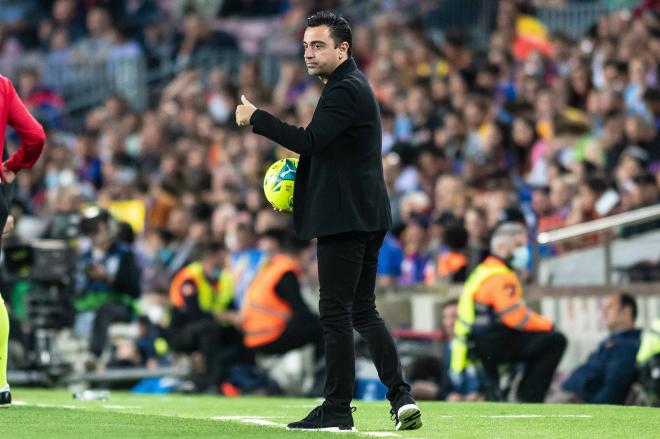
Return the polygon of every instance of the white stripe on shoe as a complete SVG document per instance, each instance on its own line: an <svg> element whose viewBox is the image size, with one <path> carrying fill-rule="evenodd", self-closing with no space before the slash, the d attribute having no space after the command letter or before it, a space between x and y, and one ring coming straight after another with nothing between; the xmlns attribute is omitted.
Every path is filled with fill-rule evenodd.
<svg viewBox="0 0 660 439"><path fill-rule="evenodd" d="M398 421L395 427L396 430L412 430L419 429L422 425L421 414L420 410L416 404L406 404L399 408L397 415Z"/></svg>

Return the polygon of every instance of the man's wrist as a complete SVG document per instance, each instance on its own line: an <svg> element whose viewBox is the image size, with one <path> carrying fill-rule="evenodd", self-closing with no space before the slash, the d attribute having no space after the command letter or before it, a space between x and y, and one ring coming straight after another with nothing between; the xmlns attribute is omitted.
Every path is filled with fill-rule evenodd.
<svg viewBox="0 0 660 439"><path fill-rule="evenodd" d="M249 124L252 125L254 124L254 119L256 114L259 110L258 107L251 115L249 120Z"/></svg>

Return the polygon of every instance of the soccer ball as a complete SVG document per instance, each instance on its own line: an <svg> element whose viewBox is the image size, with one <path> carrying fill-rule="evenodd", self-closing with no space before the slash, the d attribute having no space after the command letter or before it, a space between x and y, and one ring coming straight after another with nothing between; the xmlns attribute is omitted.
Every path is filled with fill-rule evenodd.
<svg viewBox="0 0 660 439"><path fill-rule="evenodd" d="M265 197L274 208L287 212L291 212L293 208L293 203L294 185L298 162L297 158L285 158L273 163L266 172L263 184Z"/></svg>

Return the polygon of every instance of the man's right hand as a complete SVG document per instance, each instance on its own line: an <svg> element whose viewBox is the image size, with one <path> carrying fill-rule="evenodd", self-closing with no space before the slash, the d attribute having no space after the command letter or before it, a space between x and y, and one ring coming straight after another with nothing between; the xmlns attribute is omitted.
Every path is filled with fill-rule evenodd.
<svg viewBox="0 0 660 439"><path fill-rule="evenodd" d="M235 114L237 126L241 127L246 126L250 124L250 119L252 115L257 109L252 103L247 100L244 95L241 95L241 101L242 103L237 106Z"/></svg>

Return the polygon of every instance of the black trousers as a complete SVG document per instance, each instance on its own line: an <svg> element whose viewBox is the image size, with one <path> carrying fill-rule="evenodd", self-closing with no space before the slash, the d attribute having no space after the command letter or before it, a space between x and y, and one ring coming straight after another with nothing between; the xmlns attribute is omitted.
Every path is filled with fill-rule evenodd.
<svg viewBox="0 0 660 439"><path fill-rule="evenodd" d="M202 353L205 363L205 373L194 376L193 380L198 390L204 391L210 388L215 389L226 379L232 364L242 362L248 364L253 364L253 354L242 344L242 336L237 330L230 326L222 326L212 319L202 319L188 323L175 331L172 337L173 349L178 352L192 353L196 351Z"/></svg>
<svg viewBox="0 0 660 439"><path fill-rule="evenodd" d="M401 363L393 340L383 321L376 310L374 290L375 286L379 251L386 232L352 232L342 234L322 237L318 239L317 250L320 291L319 312L325 340L327 378L324 392L325 404L340 410L348 409L353 396L355 381L355 358L353 334L353 328L357 330L366 342L381 380L388 388L387 398L393 402L402 392L409 392L410 386L403 380Z"/></svg>
<svg viewBox="0 0 660 439"><path fill-rule="evenodd" d="M517 392L517 399L522 402L542 402L551 383L557 366L561 359L567 343L564 335L558 332L522 332L502 327L474 337L476 355L481 361L492 385L497 386L499 381L498 364L524 362L524 373Z"/></svg>
<svg viewBox="0 0 660 439"><path fill-rule="evenodd" d="M268 354L282 354L301 347L308 344L314 345L316 358L320 358L324 351L322 328L318 319L314 314L299 316L289 321L286 328L282 334L277 340L262 346L255 348L256 352Z"/></svg>
<svg viewBox="0 0 660 439"><path fill-rule="evenodd" d="M109 302L102 305L96 312L94 319L89 348L92 353L98 358L102 353L106 346L108 335L108 328L112 323L121 322L130 322L132 317L132 311L130 306L123 304Z"/></svg>

